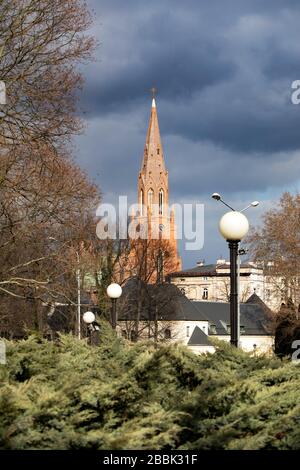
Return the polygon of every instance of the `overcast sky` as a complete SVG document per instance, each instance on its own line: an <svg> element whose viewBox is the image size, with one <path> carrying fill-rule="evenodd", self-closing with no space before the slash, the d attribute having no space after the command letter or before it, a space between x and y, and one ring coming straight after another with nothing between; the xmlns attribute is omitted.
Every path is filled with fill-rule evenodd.
<svg viewBox="0 0 300 470"><path fill-rule="evenodd" d="M160 127L166 163L169 173L170 201L179 203L191 201L205 204L205 239L202 251L181 252L185 267L192 267L200 258L212 263L221 255L228 257L226 244L218 233L218 222L226 207L211 200L211 192L221 192L224 199L239 209L256 198L261 201L260 207L247 212L250 224L257 224L262 213L274 205L284 190L298 191L300 178L300 107L291 103L291 83L300 78L300 0L225 0L89 0L90 7L94 8L96 20L92 31L101 43L97 51L97 61L83 69L86 82L81 98L81 106L87 125L86 133L76 140L78 162L100 186L105 202L115 202L117 194L128 195L130 202L136 202L137 177L142 158L151 104L150 88L154 86L158 89L157 104Z"/></svg>

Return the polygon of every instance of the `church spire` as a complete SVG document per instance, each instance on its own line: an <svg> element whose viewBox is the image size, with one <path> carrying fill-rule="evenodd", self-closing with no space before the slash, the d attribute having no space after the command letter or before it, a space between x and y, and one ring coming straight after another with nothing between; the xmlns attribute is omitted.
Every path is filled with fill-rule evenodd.
<svg viewBox="0 0 300 470"><path fill-rule="evenodd" d="M165 166L163 154L163 151L160 134L157 111L156 102L155 98L153 97L150 117L148 129L146 139L144 152L144 156L141 171L141 173L147 173L148 167L152 167L150 171L153 171L155 167L161 171L165 171Z"/></svg>
<svg viewBox="0 0 300 470"><path fill-rule="evenodd" d="M150 117L146 139L142 165L139 176L138 186L138 190L140 206L141 208L142 200L146 210L152 211L152 207L155 203L156 207L167 206L168 202L168 172L166 171L164 159L163 150L160 134L155 97L153 95ZM164 212L162 207L160 212Z"/></svg>
<svg viewBox="0 0 300 470"><path fill-rule="evenodd" d="M168 171L166 170L158 120L155 93L156 90L152 89L152 101L150 117L146 139L142 164L138 180L138 216L142 225L146 219L148 219L149 231L151 237L153 227L153 233L157 233L157 227L159 230L159 236L169 240L170 245L174 251L174 262L176 266L175 270L182 265L177 252L177 243L175 231L175 227L174 212L169 216L169 200Z"/></svg>

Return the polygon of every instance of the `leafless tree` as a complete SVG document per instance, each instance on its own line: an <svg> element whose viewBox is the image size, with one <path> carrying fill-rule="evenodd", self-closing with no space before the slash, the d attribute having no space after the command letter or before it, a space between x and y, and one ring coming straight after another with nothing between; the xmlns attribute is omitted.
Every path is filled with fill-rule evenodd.
<svg viewBox="0 0 300 470"><path fill-rule="evenodd" d="M266 212L263 217L262 226L252 231L248 239L248 243L255 261L261 264L264 269L264 273L267 277L269 283L276 294L281 297L283 302L287 305L288 299L291 299L294 305L298 306L300 302L300 194L293 195L287 192L282 195L279 202L274 204L274 208Z"/></svg>
<svg viewBox="0 0 300 470"><path fill-rule="evenodd" d="M91 17L83 0L1 0L0 5L0 62L1 78L6 84L7 104L0 107L0 254L1 258L0 275L0 331L26 327L39 327L40 321L38 313L42 302L64 298L74 302L74 272L78 263L75 254L81 248L83 261L91 232L95 237L95 229L90 220L99 197L98 190L72 160L71 136L81 131L82 122L76 111L77 92L82 84L81 74L76 70L76 65L91 58L95 42L86 32L91 23Z"/></svg>

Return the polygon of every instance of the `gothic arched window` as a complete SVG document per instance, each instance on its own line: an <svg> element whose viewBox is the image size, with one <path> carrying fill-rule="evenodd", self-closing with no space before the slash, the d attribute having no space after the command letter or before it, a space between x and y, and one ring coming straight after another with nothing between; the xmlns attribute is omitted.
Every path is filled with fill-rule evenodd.
<svg viewBox="0 0 300 470"><path fill-rule="evenodd" d="M163 189L160 189L159 192L159 215L163 215L164 198L164 193Z"/></svg>
<svg viewBox="0 0 300 470"><path fill-rule="evenodd" d="M144 193L143 189L141 189L140 194L140 214L141 216L145 215L143 214L144 210L143 212L144 200Z"/></svg>
<svg viewBox="0 0 300 470"><path fill-rule="evenodd" d="M151 188L148 192L148 207L151 211L152 210L153 202L153 194L154 194L152 189Z"/></svg>

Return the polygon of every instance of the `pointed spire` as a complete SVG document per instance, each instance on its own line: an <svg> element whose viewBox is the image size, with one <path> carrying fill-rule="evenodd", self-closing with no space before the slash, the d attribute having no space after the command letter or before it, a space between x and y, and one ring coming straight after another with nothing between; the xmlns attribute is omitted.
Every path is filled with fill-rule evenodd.
<svg viewBox="0 0 300 470"><path fill-rule="evenodd" d="M153 97L150 117L148 129L145 146L143 162L141 172L145 172L145 171L149 164L153 167L153 165L160 168L160 171L165 171L165 166L164 162L163 151L160 134L157 112L156 101L154 97Z"/></svg>

